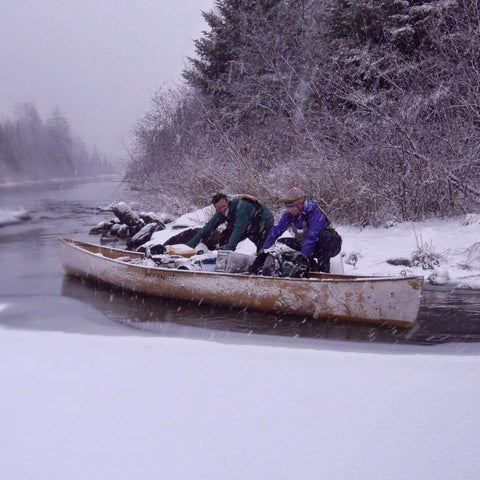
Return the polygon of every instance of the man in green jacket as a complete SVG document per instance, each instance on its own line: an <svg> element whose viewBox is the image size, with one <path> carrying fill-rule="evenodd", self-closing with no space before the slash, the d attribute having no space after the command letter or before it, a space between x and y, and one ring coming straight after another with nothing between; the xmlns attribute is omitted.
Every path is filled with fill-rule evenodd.
<svg viewBox="0 0 480 480"><path fill-rule="evenodd" d="M219 225L223 223L227 224L225 229L220 235L219 246L218 248L226 250L234 250L239 242L248 238L254 243L258 251L262 246L267 234L274 222L273 216L270 210L258 202L257 198L252 196L242 194L238 195L226 195L222 193L217 193L212 198L212 203L216 209L216 213L192 239L186 243L193 249L202 240L208 243L212 235Z"/></svg>

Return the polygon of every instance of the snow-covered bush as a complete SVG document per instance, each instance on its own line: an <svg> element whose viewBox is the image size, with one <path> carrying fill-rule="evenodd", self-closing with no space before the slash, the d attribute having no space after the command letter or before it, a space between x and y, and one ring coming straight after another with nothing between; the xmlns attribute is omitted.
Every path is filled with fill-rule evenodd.
<svg viewBox="0 0 480 480"><path fill-rule="evenodd" d="M355 268L359 260L362 255L358 252L351 252L347 254L345 254L344 258L344 262L347 264L351 265Z"/></svg>
<svg viewBox="0 0 480 480"><path fill-rule="evenodd" d="M412 252L411 259L411 266L416 267L420 267L425 270L433 270L439 267L441 262L441 258L445 256L445 252L441 253L435 252L434 247L432 241L428 243L423 243L419 244L417 240L417 248Z"/></svg>
<svg viewBox="0 0 480 480"><path fill-rule="evenodd" d="M480 224L480 214L467 214L464 219L462 223L462 226L466 226L474 224Z"/></svg>
<svg viewBox="0 0 480 480"><path fill-rule="evenodd" d="M456 253L465 254L465 260L457 265L461 268L467 270L471 270L476 268L480 268L480 242L477 242L469 247Z"/></svg>

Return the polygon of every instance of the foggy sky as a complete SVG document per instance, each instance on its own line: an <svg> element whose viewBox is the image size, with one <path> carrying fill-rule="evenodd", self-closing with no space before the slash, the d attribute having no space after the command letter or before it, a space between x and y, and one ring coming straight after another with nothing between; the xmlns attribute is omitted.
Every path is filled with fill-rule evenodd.
<svg viewBox="0 0 480 480"><path fill-rule="evenodd" d="M0 16L0 120L14 119L14 105L24 102L33 102L44 121L56 107L69 119L73 132L82 137L90 151L95 143L103 154L114 157L125 156L122 141L127 135L128 131L147 109L153 92L160 87L167 87L181 82L181 72L187 62L186 57L194 54L193 40L199 38L206 26L200 11L210 11L214 0L41 0L1 0Z"/></svg>

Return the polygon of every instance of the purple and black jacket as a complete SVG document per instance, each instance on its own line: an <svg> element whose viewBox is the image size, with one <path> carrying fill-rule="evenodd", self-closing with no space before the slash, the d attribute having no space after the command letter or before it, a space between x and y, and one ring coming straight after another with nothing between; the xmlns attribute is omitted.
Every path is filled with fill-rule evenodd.
<svg viewBox="0 0 480 480"><path fill-rule="evenodd" d="M329 220L319 207L317 202L306 197L304 202L304 206L299 214L293 215L285 210L278 223L272 226L263 244L263 248L268 248L273 245L278 238L290 227L295 231L304 231L304 236L301 251L307 258L313 253L318 235L322 230L330 226Z"/></svg>

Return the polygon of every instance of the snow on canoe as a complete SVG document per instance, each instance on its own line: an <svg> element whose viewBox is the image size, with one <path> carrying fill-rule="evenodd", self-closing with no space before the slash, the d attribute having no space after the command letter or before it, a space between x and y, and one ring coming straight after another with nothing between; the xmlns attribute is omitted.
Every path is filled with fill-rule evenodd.
<svg viewBox="0 0 480 480"><path fill-rule="evenodd" d="M82 277L109 284L120 288L150 295L197 302L202 302L263 311L269 311L318 318L334 318L353 321L383 323L409 327L414 324L418 315L423 287L423 276L388 277L323 274L314 274L305 279L272 277L243 274L185 270L146 266L125 261L126 257L133 259L141 258L143 254L115 248L101 246L71 239L61 238L61 262L66 274Z"/></svg>

